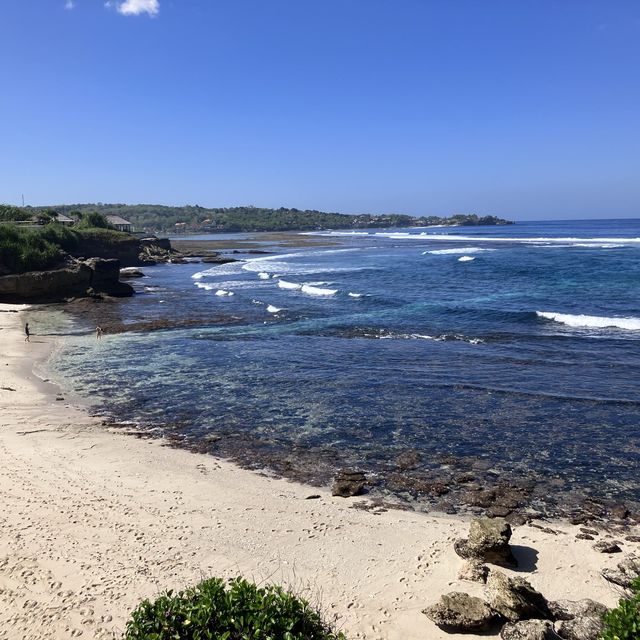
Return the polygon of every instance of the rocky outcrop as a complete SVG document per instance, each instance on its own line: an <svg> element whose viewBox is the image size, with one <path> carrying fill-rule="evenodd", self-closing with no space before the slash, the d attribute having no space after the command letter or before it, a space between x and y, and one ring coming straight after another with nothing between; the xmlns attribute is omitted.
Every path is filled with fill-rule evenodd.
<svg viewBox="0 0 640 640"><path fill-rule="evenodd" d="M451 632L474 632L487 630L497 618L496 613L482 599L460 592L452 592L442 596L439 602L423 610L424 614L440 627Z"/></svg>
<svg viewBox="0 0 640 640"><path fill-rule="evenodd" d="M458 579L474 582L485 583L488 575L488 567L487 567L479 561L475 560L469 560L462 565L458 573Z"/></svg>
<svg viewBox="0 0 640 640"><path fill-rule="evenodd" d="M136 267L128 267L120 269L120 278L123 279L136 278L140 278L145 277L145 274Z"/></svg>
<svg viewBox="0 0 640 640"><path fill-rule="evenodd" d="M461 539L456 541L454 547L457 554L464 559L475 560L507 567L517 567L517 562L510 548L509 543L512 533L510 525L503 518L478 518L471 521L468 539Z"/></svg>
<svg viewBox="0 0 640 640"><path fill-rule="evenodd" d="M565 640L598 640L604 629L604 624L600 618L588 617L581 617L557 623L556 628L557 634Z"/></svg>
<svg viewBox="0 0 640 640"><path fill-rule="evenodd" d="M359 471L341 471L336 476L332 488L332 496L349 497L361 494L364 490L366 482L366 478L364 473Z"/></svg>
<svg viewBox="0 0 640 640"><path fill-rule="evenodd" d="M614 553L619 553L623 550L619 546L615 541L610 541L604 540L597 543L593 546L594 550L595 550L601 553L605 553L609 554Z"/></svg>
<svg viewBox="0 0 640 640"><path fill-rule="evenodd" d="M487 583L489 594L489 605L497 612L508 620L513 622L532 618L541 619L551 619L551 613L547 601L542 594L535 590L528 581L518 577L511 578L498 571L491 571L488 578Z"/></svg>
<svg viewBox="0 0 640 640"><path fill-rule="evenodd" d="M85 261L77 261L70 263L64 268L47 271L16 274L0 277L0 302L55 302L77 297L85 297L103 294L118 297L132 296L134 292L130 286L119 281L120 264L118 260L93 258Z"/></svg>
<svg viewBox="0 0 640 640"><path fill-rule="evenodd" d="M501 629L500 638L503 640L560 640L560 636L555 632L552 622L545 620L536 620L532 619L513 623L508 623Z"/></svg>
<svg viewBox="0 0 640 640"><path fill-rule="evenodd" d="M616 569L604 569L602 572L603 577L608 581L629 590L634 579L640 578L640 557L634 555L630 555L619 563Z"/></svg>
<svg viewBox="0 0 640 640"><path fill-rule="evenodd" d="M590 617L601 618L608 610L606 606L591 599L584 599L577 601L562 600L556 601L552 601L548 603L549 609L554 620L571 620L580 617Z"/></svg>

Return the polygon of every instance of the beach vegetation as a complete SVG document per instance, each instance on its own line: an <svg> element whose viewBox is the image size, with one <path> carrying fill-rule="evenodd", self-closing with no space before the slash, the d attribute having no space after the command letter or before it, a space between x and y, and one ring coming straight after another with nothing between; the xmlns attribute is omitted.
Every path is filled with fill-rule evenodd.
<svg viewBox="0 0 640 640"><path fill-rule="evenodd" d="M605 613L603 619L605 627L600 640L638 640L640 637L640 577L631 584L631 596L621 599L617 607Z"/></svg>
<svg viewBox="0 0 640 640"><path fill-rule="evenodd" d="M270 585L260 587L241 578L232 579L227 583L218 577L204 581L196 586L177 593L170 591L153 601L146 600L140 604L132 614L126 628L125 640L346 640L343 634L335 631L307 601L278 586Z"/></svg>

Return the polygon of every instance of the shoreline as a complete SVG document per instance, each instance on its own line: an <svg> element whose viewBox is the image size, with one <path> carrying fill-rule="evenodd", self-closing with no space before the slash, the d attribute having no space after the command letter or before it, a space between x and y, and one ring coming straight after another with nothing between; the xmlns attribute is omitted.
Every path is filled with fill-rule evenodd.
<svg viewBox="0 0 640 640"><path fill-rule="evenodd" d="M139 601L170 588L181 589L210 576L231 577L241 574L251 580L282 583L318 603L329 619L338 615L338 624L348 638L408 640L470 637L443 632L420 612L446 592L462 591L481 596L482 586L456 578L463 561L454 553L453 540L466 536L470 517L437 515L409 511L351 508L368 497L333 498L328 491L245 470L224 459L165 446L166 440L125 437L122 432L105 428L82 408L60 399L58 386L35 375L33 368L49 356L58 338L34 336L32 343L24 343L21 330L22 313L5 313L9 306L0 304L0 386L16 391L0 390L0 490L5 508L0 546L0 638L119 638L129 613ZM610 535L603 529L595 541L575 540L580 526L546 521L514 527L512 543L523 564L518 573L551 599L590 597L612 607L620 593L599 574L604 567L614 567L624 554L640 549L637 543L623 542L623 554L606 555L593 550L593 543Z"/></svg>

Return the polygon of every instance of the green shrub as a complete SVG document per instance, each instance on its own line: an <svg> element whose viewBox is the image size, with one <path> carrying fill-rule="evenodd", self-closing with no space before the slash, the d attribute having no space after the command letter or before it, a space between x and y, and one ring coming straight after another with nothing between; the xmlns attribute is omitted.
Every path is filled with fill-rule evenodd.
<svg viewBox="0 0 640 640"><path fill-rule="evenodd" d="M125 636L125 640L346 640L343 634L333 631L321 618L318 612L305 601L277 586L259 587L240 578L230 580L228 587L222 579L214 578L205 581L195 587L176 594L170 591L153 602L146 600L134 611L128 623Z"/></svg>
<svg viewBox="0 0 640 640"><path fill-rule="evenodd" d="M103 214L96 212L87 212L83 213L79 213L79 220L76 226L78 228L91 228L114 229L114 228Z"/></svg>
<svg viewBox="0 0 640 640"><path fill-rule="evenodd" d="M59 246L43 237L40 230L25 229L11 225L0 225L0 273L15 273L48 269L61 262L63 254Z"/></svg>
<svg viewBox="0 0 640 640"><path fill-rule="evenodd" d="M632 583L630 598L621 599L617 608L611 610L604 615L603 620L605 624L605 628L601 636L601 640L638 640L640 637L640 577Z"/></svg>

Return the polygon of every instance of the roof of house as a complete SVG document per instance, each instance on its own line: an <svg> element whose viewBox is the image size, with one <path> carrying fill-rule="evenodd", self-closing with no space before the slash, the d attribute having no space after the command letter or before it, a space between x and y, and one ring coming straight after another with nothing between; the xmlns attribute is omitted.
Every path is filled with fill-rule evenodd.
<svg viewBox="0 0 640 640"><path fill-rule="evenodd" d="M72 218L61 213L56 213L56 218L58 222L74 222L76 221Z"/></svg>
<svg viewBox="0 0 640 640"><path fill-rule="evenodd" d="M106 215L106 217L109 223L113 225L131 225L133 224L129 221L117 215Z"/></svg>

